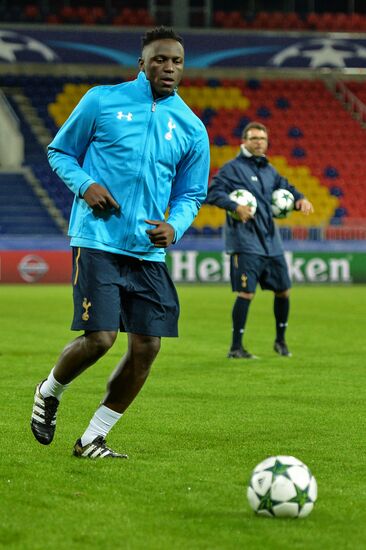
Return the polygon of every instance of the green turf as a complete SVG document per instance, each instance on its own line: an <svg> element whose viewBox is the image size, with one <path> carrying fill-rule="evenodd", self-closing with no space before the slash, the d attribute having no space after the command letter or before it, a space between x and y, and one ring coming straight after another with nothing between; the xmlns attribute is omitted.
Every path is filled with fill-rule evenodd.
<svg viewBox="0 0 366 550"><path fill-rule="evenodd" d="M365 376L366 354L365 323L366 288L361 286L298 286L293 289L288 344L294 355L291 359L277 357L272 350L274 335L271 293L258 292L249 316L246 344L250 351L261 357L256 361L226 360L230 336L230 318L233 296L227 286L179 286L182 309L179 339L166 339L146 386L107 440L111 446L130 455L130 461L81 461L70 456L73 443L84 429L104 392L106 379L125 348L125 335L121 336L105 358L75 381L62 399L55 441L50 447L41 447L31 436L29 421L35 383L47 374L62 347L72 336L68 329L71 311L70 288L62 286L4 286L0 287L1 326L0 464L1 482L0 546L17 549L132 549L155 550L298 549L360 549L366 546ZM246 485L252 468L268 455L291 454L306 462L318 480L319 498L312 515L302 520L284 520L255 517L246 502Z"/></svg>

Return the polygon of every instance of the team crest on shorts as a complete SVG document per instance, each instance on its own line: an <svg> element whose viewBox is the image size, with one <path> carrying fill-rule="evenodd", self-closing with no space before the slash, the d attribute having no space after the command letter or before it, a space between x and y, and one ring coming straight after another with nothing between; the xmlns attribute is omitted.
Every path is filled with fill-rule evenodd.
<svg viewBox="0 0 366 550"><path fill-rule="evenodd" d="M242 288L246 288L247 284L248 277L244 274L242 274L241 277L241 284Z"/></svg>
<svg viewBox="0 0 366 550"><path fill-rule="evenodd" d="M85 310L82 315L82 320L84 321L88 321L89 319L89 313L88 311L91 306L91 302L90 301L88 302L87 298L84 298L82 305L82 306L84 309Z"/></svg>

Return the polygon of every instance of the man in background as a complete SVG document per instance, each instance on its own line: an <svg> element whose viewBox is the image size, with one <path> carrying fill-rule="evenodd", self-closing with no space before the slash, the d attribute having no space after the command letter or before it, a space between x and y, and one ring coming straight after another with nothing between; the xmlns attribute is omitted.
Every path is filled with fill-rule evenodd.
<svg viewBox="0 0 366 550"><path fill-rule="evenodd" d="M226 250L230 257L230 269L232 290L237 293L232 312L232 343L227 357L235 359L249 359L256 358L242 345L249 308L254 296L258 281L262 289L274 291L274 312L276 327L276 335L273 350L282 356L291 356L285 337L289 313L289 297L291 284L279 231L274 222L271 207L272 194L274 190L282 188L289 190L295 197L295 209L307 215L313 212L313 206L305 197L270 165L266 156L268 145L268 132L265 126L257 122L252 122L245 127L242 134L241 150L237 156L222 167L214 177L209 188L207 202L231 212L235 212L238 220L226 214L225 237ZM257 205L256 216L252 216L250 207L233 202L229 196L232 191L245 188L256 197Z"/></svg>

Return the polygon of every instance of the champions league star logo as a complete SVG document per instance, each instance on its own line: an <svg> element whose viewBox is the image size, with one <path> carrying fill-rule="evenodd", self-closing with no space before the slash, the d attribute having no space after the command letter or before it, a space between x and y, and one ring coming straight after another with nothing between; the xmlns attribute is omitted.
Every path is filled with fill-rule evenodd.
<svg viewBox="0 0 366 550"><path fill-rule="evenodd" d="M5 61L12 63L14 62L33 61L53 61L58 59L57 54L47 46L37 40L25 35L10 31L0 30L0 62Z"/></svg>
<svg viewBox="0 0 366 550"><path fill-rule="evenodd" d="M351 67L366 67L366 47L354 41L328 38L316 38L298 42L284 49L270 59L270 64L276 66L321 68L322 67L340 68Z"/></svg>

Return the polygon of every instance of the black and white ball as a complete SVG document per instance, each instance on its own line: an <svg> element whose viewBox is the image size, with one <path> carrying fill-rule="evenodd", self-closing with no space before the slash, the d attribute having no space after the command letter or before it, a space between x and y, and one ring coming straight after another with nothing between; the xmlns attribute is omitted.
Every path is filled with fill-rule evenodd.
<svg viewBox="0 0 366 550"><path fill-rule="evenodd" d="M291 456L271 456L258 464L253 471L247 489L247 498L252 509L259 515L271 517L302 518L308 516L313 509L317 496L317 483L309 468L300 460Z"/></svg>
<svg viewBox="0 0 366 550"><path fill-rule="evenodd" d="M273 217L278 218L285 218L292 212L294 208L295 202L293 194L289 191L285 189L278 189L273 192L271 202L271 206Z"/></svg>
<svg viewBox="0 0 366 550"><path fill-rule="evenodd" d="M230 193L229 196L232 201L236 202L241 205L249 206L252 215L254 216L257 208L257 202L256 198L252 193L245 189L236 189ZM239 220L239 218L236 212L232 212L228 211L229 215L231 215L234 219Z"/></svg>

